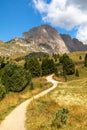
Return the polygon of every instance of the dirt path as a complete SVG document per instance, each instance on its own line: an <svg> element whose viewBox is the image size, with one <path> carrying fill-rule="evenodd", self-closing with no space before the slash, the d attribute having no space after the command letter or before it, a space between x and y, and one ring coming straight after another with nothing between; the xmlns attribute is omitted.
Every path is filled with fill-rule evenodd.
<svg viewBox="0 0 87 130"><path fill-rule="evenodd" d="M42 96L43 96L57 87L57 84L58 82L52 79L52 76L54 75L51 75L46 78L48 82L50 82L54 85L52 87L46 90L45 90L42 92L38 94L32 98L29 99L24 102L14 109L5 119L1 124L0 126L0 130L26 130L25 127L24 123L25 125L26 116L26 109L28 105L33 99L37 99Z"/></svg>

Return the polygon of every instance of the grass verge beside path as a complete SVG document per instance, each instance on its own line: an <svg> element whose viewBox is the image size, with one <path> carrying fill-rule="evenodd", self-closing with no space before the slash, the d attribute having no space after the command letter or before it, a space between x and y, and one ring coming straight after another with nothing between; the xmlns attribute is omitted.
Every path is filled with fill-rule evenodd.
<svg viewBox="0 0 87 130"><path fill-rule="evenodd" d="M66 125L63 126L59 129L61 130L87 130L87 78L83 78L85 79L80 79L67 82L59 86L53 91L51 92L47 95L39 99L32 102L31 103L28 107L27 112L27 117L26 124L27 130L31 129L34 130L53 130L51 127L51 123L54 117L54 115L55 111L60 109L61 108L68 108L69 110L68 118L67 121ZM58 130L58 129L54 128L54 130Z"/></svg>
<svg viewBox="0 0 87 130"><path fill-rule="evenodd" d="M14 108L25 100L40 92L52 86L52 84L47 82L45 78L46 77L42 77L38 78L35 78L32 80L34 84L33 83L34 89L35 90L29 90L29 86L24 90L22 92L16 93L10 92L10 93L6 95L7 96L3 98L0 102L0 123L3 119L4 121L4 119Z"/></svg>

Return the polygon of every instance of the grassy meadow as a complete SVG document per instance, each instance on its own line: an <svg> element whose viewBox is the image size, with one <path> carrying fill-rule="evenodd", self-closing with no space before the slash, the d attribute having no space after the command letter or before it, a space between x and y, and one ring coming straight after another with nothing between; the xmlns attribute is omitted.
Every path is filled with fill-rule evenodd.
<svg viewBox="0 0 87 130"><path fill-rule="evenodd" d="M71 52L73 53L69 53L70 58L75 62L80 62L84 61L85 54L87 53L87 52ZM83 59L80 59L80 55L82 58Z"/></svg>
<svg viewBox="0 0 87 130"><path fill-rule="evenodd" d="M26 122L26 126L27 130L31 129L34 130L59 130L57 129L64 130L87 130L87 70L86 66L85 68L83 63L84 61L85 53L81 52L70 53L69 55L73 60L76 64L76 69L78 69L79 73L79 77L76 77L75 74L70 76L67 76L67 82L65 82L64 78L60 76L58 77L54 76L54 79L64 82L60 85L58 85L58 87L56 89L45 96L39 99L34 101L28 106L26 115L27 117ZM54 129L51 125L54 118L55 112L61 108L67 108L69 111L67 120L66 125L62 125L62 127L60 128L56 128L54 125ZM82 59L78 59L81 55Z"/></svg>
<svg viewBox="0 0 87 130"><path fill-rule="evenodd" d="M63 126L59 129L64 130L87 130L87 78L83 78L85 79L80 79L61 84L62 85L58 85L57 89L56 89L50 93L46 96L37 100L32 102L28 107L26 116L27 116L26 124L27 130L31 129L34 130L53 130L51 127L51 123L54 116L55 111L61 108L68 108L69 112L67 121L66 125ZM59 130L55 128L54 126L54 130Z"/></svg>

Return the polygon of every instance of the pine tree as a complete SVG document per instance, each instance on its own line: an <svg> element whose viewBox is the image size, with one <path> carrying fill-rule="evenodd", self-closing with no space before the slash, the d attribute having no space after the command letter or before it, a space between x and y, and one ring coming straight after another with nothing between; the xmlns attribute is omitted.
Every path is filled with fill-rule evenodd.
<svg viewBox="0 0 87 130"><path fill-rule="evenodd" d="M57 67L55 67L55 71L54 72L57 77L59 77L59 75Z"/></svg>
<svg viewBox="0 0 87 130"><path fill-rule="evenodd" d="M60 64L61 62L63 66L63 72L67 74L67 75L71 75L75 73L75 65L73 61L72 62L72 58L71 60L67 54L63 54L63 56L61 56L59 60L60 60Z"/></svg>
<svg viewBox="0 0 87 130"><path fill-rule="evenodd" d="M55 72L55 65L53 59L44 58L42 61L41 67L42 69L42 75L44 75L51 74Z"/></svg>
<svg viewBox="0 0 87 130"><path fill-rule="evenodd" d="M30 58L26 59L25 63L24 67L25 65L25 69L29 70L32 75L32 77L37 77L41 76L41 67L39 62L37 58Z"/></svg>
<svg viewBox="0 0 87 130"><path fill-rule="evenodd" d="M87 67L87 53L85 56L85 67Z"/></svg>
<svg viewBox="0 0 87 130"><path fill-rule="evenodd" d="M79 59L82 60L82 56L80 54Z"/></svg>
<svg viewBox="0 0 87 130"><path fill-rule="evenodd" d="M0 69L2 69L5 65L4 58L0 57Z"/></svg>
<svg viewBox="0 0 87 130"><path fill-rule="evenodd" d="M79 77L79 73L78 69L76 69L75 76Z"/></svg>
<svg viewBox="0 0 87 130"><path fill-rule="evenodd" d="M5 65L5 66L2 73L1 81L2 83L5 87L7 92L10 91L17 92L21 91L29 84L31 80L31 76L29 72L29 71L24 70L23 68L15 64L9 64Z"/></svg>

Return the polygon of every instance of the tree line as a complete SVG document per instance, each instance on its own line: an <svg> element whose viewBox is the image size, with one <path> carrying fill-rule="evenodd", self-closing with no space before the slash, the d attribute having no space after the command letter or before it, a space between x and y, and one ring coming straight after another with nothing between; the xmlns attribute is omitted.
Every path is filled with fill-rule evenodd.
<svg viewBox="0 0 87 130"><path fill-rule="evenodd" d="M23 67L18 65L15 63L11 61L4 61L4 59L0 57L0 98L4 97L6 93L10 92L8 91L18 92L22 91L25 87L31 84L31 81L33 77L37 77L44 76L50 74L55 73L56 76L60 76L58 75L60 74L58 68L59 63L62 67L62 74L66 79L66 75L71 75L76 73L76 76L79 76L79 73L77 69L75 69L75 64L71 58L66 54L63 54L62 56L55 54L53 54L52 57L48 56L42 57L30 57L25 59L25 63ZM87 67L87 54L85 55L84 66Z"/></svg>

